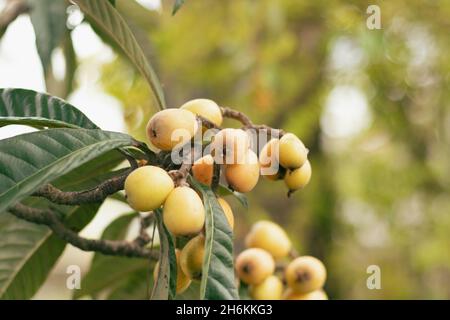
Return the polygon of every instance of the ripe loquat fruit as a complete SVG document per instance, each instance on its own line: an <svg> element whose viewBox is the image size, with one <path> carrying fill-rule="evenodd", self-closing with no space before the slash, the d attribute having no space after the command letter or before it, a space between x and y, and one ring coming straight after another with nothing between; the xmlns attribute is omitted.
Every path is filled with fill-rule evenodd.
<svg viewBox="0 0 450 320"><path fill-rule="evenodd" d="M248 135L243 129L226 128L218 132L213 138L211 145L211 153L213 156L216 163L223 164L235 164L244 162L247 151L250 146L250 140Z"/></svg>
<svg viewBox="0 0 450 320"><path fill-rule="evenodd" d="M291 249L291 242L288 237L285 231L277 224L273 222L269 221L259 221L253 225L245 239L245 243L247 247L252 248L260 248L265 250L271 254L275 259L286 257L289 253Z"/></svg>
<svg viewBox="0 0 450 320"><path fill-rule="evenodd" d="M259 156L259 161L261 169L261 174L266 178L274 181L278 180L283 179L284 175L286 171L283 167L280 166L278 157L279 153L279 139L272 139L266 144L264 146L261 150Z"/></svg>
<svg viewBox="0 0 450 320"><path fill-rule="evenodd" d="M182 109L166 109L161 111L160 111L153 116L148 123L147 128L147 135L152 145L162 150L167 151L172 150L175 146L184 144L190 141L196 133L198 129L198 124L195 116L192 112Z"/></svg>
<svg viewBox="0 0 450 320"><path fill-rule="evenodd" d="M163 220L166 227L174 236L185 236L198 233L202 230L205 220L205 210L200 196L191 188L183 186L175 188L169 195L166 200L164 205Z"/></svg>
<svg viewBox="0 0 450 320"><path fill-rule="evenodd" d="M124 187L129 205L134 209L138 211L151 211L157 209L162 205L174 188L174 184L172 179L166 171L156 166L144 166L135 170L126 178Z"/></svg>
<svg viewBox="0 0 450 320"><path fill-rule="evenodd" d="M200 279L202 274L202 270L204 253L205 239L203 234L200 234L190 240L183 248L181 252L180 259L180 264L183 272L187 275L192 279Z"/></svg>
<svg viewBox="0 0 450 320"><path fill-rule="evenodd" d="M299 293L307 293L312 292L318 290L322 288L325 282L326 278L326 270L322 262L316 258L311 256L303 256L295 259L286 267L285 272L285 277L288 285L294 292Z"/></svg>
<svg viewBox="0 0 450 320"><path fill-rule="evenodd" d="M253 151L249 149L246 154L243 163L239 164L235 164L225 165L224 173L226 180L231 188L236 191L245 193L251 191L256 185L259 179L260 169L257 155Z"/></svg>
<svg viewBox="0 0 450 320"><path fill-rule="evenodd" d="M232 231L234 228L234 216L232 210L230 206L226 200L222 198L219 198L217 199L224 213L228 223Z"/></svg>
<svg viewBox="0 0 450 320"><path fill-rule="evenodd" d="M180 108L181 109L187 110L206 119L210 121L219 127L222 125L223 118L222 113L219 106L214 101L207 99L194 99L183 104Z"/></svg>
<svg viewBox="0 0 450 320"><path fill-rule="evenodd" d="M291 133L289 133L282 136L279 143L279 160L281 165L287 169L291 169L291 170L299 168L304 164L307 159L308 151L307 149L298 137Z"/></svg>
<svg viewBox="0 0 450 320"><path fill-rule="evenodd" d="M275 263L272 256L266 251L262 249L258 248L252 248L245 250L239 254L236 260L236 269L238 277L244 282L251 285L256 285L261 283L268 277L274 273L275 267Z"/></svg>
<svg viewBox="0 0 450 320"><path fill-rule="evenodd" d="M286 185L290 191L293 191L301 189L307 185L310 181L312 173L311 163L307 160L303 165L303 166L297 169L293 170L288 170L284 178L284 181Z"/></svg>
<svg viewBox="0 0 450 320"><path fill-rule="evenodd" d="M264 281L259 284L251 286L249 292L252 299L257 300L280 300L282 296L283 292L283 284L281 280L275 275L270 275L272 276L267 277Z"/></svg>
<svg viewBox="0 0 450 320"><path fill-rule="evenodd" d="M295 293L292 289L288 288L284 293L283 295L283 299L286 300L328 300L328 297L326 293L321 289L312 292L306 293Z"/></svg>
<svg viewBox="0 0 450 320"><path fill-rule="evenodd" d="M195 161L193 165L191 170L192 170L193 177L198 181L206 185L211 186L213 178L214 172L214 160L212 156L211 155L207 155Z"/></svg>
<svg viewBox="0 0 450 320"><path fill-rule="evenodd" d="M176 249L175 251L177 262L177 280L176 293L179 294L183 293L189 286L191 283L191 279L182 271L180 263L180 253L181 253L179 249ZM157 279L159 270L159 261L155 265L153 274L154 282Z"/></svg>

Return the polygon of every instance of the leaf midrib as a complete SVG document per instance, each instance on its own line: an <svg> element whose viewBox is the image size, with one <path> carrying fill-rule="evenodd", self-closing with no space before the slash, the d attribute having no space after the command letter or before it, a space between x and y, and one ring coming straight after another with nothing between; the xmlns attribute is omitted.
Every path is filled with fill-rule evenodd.
<svg viewBox="0 0 450 320"><path fill-rule="evenodd" d="M118 143L122 141L124 142L128 142L130 140L122 139L107 139L109 140L104 140L91 144L85 146L72 152L71 152L55 161L40 169L31 175L27 177L8 189L4 192L0 194L0 199L6 194L10 192L13 188L16 188L31 180L42 172L53 166L55 166L69 158L73 155L81 152L97 145L102 145L108 142L109 143L117 142ZM3 210L1 209L0 209L1 212ZM6 207L5 210L7 209Z"/></svg>
<svg viewBox="0 0 450 320"><path fill-rule="evenodd" d="M19 116L4 117L0 116L0 127L8 126L8 122L12 122L14 121L10 121L2 122L2 121L11 119L19 121L22 120L28 120L42 122L52 124L59 124L63 128L79 129L82 128L82 127L60 120L53 119L41 117L36 117L30 116L32 117L21 116L17 117ZM1 125L1 123L5 123L5 125Z"/></svg>
<svg viewBox="0 0 450 320"><path fill-rule="evenodd" d="M206 196L210 214L209 215L211 220L210 223L211 223L213 227L208 229L210 229L210 237L209 242L207 238L206 240L207 248L208 253L206 259L207 265L206 276L202 277L201 288L201 297L202 301L205 297L206 293L206 287L207 281L209 277L209 272L211 259L214 237L214 212L213 212L211 203L208 196L207 198ZM206 191L202 190L203 194L207 195Z"/></svg>

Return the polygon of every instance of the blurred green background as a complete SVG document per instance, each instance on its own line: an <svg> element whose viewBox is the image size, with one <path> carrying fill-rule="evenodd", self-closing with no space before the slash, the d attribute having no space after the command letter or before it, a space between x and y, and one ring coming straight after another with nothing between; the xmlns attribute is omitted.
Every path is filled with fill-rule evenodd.
<svg viewBox="0 0 450 320"><path fill-rule="evenodd" d="M252 223L260 219L272 219L286 228L300 254L313 254L325 262L329 274L326 289L330 297L336 299L386 298L411 299L450 298L450 89L450 1L365 1L247 0L225 1L202 0L187 2L174 17L170 16L171 4L165 5L162 15L153 14L153 21L147 26L135 18L134 23L149 35L148 51L163 85L169 105L175 107L192 98L208 97L225 106L232 106L250 115L255 122L283 128L298 135L310 149L313 177L310 186L287 200L283 184L262 180L250 196L250 211L245 212L236 204L236 247L242 249L242 240ZM124 103L129 131L142 138L150 99L144 83L122 58L104 68L102 81L107 90ZM380 265L382 277L382 290L369 290L366 285L368 265ZM380 5L382 30L368 30L366 8L372 4Z"/></svg>
<svg viewBox="0 0 450 320"><path fill-rule="evenodd" d="M283 183L263 179L249 196L250 209L246 211L236 202L232 203L236 218L235 243L237 252L243 248L243 239L253 223L261 219L271 219L286 228L299 254L313 255L323 260L328 270L326 290L331 299L450 299L450 26L450 0L400 0L381 1L269 0L187 0L175 17L171 14L173 1L162 1L162 6L152 10L129 0L116 0L117 6L136 35L160 78L169 106L176 107L193 98L207 98L247 113L254 121L285 129L298 135L310 149L313 177L309 186L288 199ZM101 66L101 74L93 77L108 94L116 98L123 107L127 130L144 141L146 121L156 109L146 83L127 60L118 54ZM63 97L67 97L80 81L80 74L91 74L93 69L85 62L82 68L66 63L70 85L56 86L47 77L47 91ZM370 15L366 11L369 5L378 5L381 10L381 30L369 30L365 22ZM369 290L366 284L370 264L381 267L381 290ZM115 116L102 109L99 119ZM66 57L74 50L65 46Z"/></svg>

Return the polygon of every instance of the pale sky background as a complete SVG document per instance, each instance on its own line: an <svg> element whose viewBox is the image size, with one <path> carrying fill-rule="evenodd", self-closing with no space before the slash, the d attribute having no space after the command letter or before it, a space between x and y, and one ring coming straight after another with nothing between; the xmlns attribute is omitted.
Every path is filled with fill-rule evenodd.
<svg viewBox="0 0 450 320"><path fill-rule="evenodd" d="M74 29L72 34L75 49L80 65L76 75L79 86L67 100L77 107L104 130L125 131L121 103L106 93L99 82L101 65L113 61L115 56L111 49L103 44L87 24L82 23ZM36 49L34 32L28 16L20 16L10 27L0 42L0 88L14 87L45 91L42 68ZM367 99L361 90L349 84L337 86L332 90L325 104L325 110L320 124L326 137L344 139L353 137L369 126L371 122L370 110ZM66 267L73 264L79 265L86 270L92 254L83 252L69 245L47 282L35 297L41 299L62 299L69 298L71 293L65 289ZM342 73L353 73L364 64L364 58L360 49L348 39L343 38L337 40L332 50L330 67ZM120 215L130 211L128 206L108 199L94 220L81 234L87 237L98 237L106 225ZM0 127L0 139L2 139L32 130L21 126ZM53 58L55 76L64 77L65 67L61 51L56 50ZM160 7L160 0L139 0L143 5L156 10ZM80 16L74 15L72 21L80 20ZM5 1L0 0L0 11Z"/></svg>

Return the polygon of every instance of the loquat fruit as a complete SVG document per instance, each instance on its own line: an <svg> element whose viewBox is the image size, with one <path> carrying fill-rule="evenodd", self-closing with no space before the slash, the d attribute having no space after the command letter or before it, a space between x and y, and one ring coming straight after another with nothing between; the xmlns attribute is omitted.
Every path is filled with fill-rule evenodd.
<svg viewBox="0 0 450 320"><path fill-rule="evenodd" d="M234 228L234 216L232 210L230 206L226 200L222 198L219 198L217 199L224 213L228 223L232 231Z"/></svg>
<svg viewBox="0 0 450 320"><path fill-rule="evenodd" d="M214 172L214 160L212 156L211 155L207 155L195 161L193 165L191 170L192 170L193 177L198 181L206 185L211 186L213 178Z"/></svg>
<svg viewBox="0 0 450 320"><path fill-rule="evenodd" d="M210 121L219 127L222 125L223 118L222 113L219 106L213 101L209 99L194 99L183 104L180 108L181 109L187 110L206 119Z"/></svg>
<svg viewBox="0 0 450 320"><path fill-rule="evenodd" d="M162 205L174 188L174 182L166 171L161 168L154 166L143 166L135 170L126 178L124 186L125 191L129 205L134 209L138 211L151 211L157 209Z"/></svg>
<svg viewBox="0 0 450 320"><path fill-rule="evenodd" d="M184 144L191 140L198 130L198 124L195 116L192 112L182 109L165 109L155 114L149 121L147 127L147 135L152 145L162 150L167 151L172 150L175 146Z"/></svg>
<svg viewBox="0 0 450 320"><path fill-rule="evenodd" d="M328 300L328 297L326 293L321 289L312 292L306 293L295 293L292 289L288 288L284 293L283 295L283 299L286 300Z"/></svg>
<svg viewBox="0 0 450 320"><path fill-rule="evenodd" d="M252 226L250 230L245 239L245 243L247 247L252 248L260 248L265 250L271 254L275 259L286 257L289 253L291 249L291 243L285 231L277 224L273 222L269 221L259 221Z"/></svg>
<svg viewBox="0 0 450 320"><path fill-rule="evenodd" d="M281 280L275 275L271 275L264 280L259 284L251 286L249 292L252 299L257 300L280 300L282 296L283 292L283 284Z"/></svg>
<svg viewBox="0 0 450 320"><path fill-rule="evenodd" d="M236 164L244 162L247 151L250 146L250 140L248 135L243 129L226 128L218 132L213 138L211 145L211 153L213 156L216 163L223 164Z"/></svg>
<svg viewBox="0 0 450 320"><path fill-rule="evenodd" d="M205 222L205 210L200 196L191 188L185 186L174 188L167 198L164 205L163 218L164 224L171 233L176 236L185 236L198 233L202 230Z"/></svg>
<svg viewBox="0 0 450 320"><path fill-rule="evenodd" d="M307 149L298 137L291 133L289 133L282 136L279 143L279 160L281 165L287 169L291 169L291 170L299 168L304 164L307 159L308 151Z"/></svg>
<svg viewBox="0 0 450 320"><path fill-rule="evenodd" d="M249 149L246 154L243 163L239 164L233 164L225 165L224 173L226 180L231 188L236 191L245 193L251 191L256 185L259 179L260 169L257 155L253 151Z"/></svg>
<svg viewBox="0 0 450 320"><path fill-rule="evenodd" d="M180 263L180 250L176 248L175 252L177 261L177 280L176 293L179 294L183 293L189 286L191 283L191 279L182 271ZM154 267L153 276L155 282L158 277L159 267L159 260Z"/></svg>
<svg viewBox="0 0 450 320"><path fill-rule="evenodd" d="M192 279L200 279L202 274L202 270L204 253L205 239L203 234L200 234L190 240L183 248L181 252L180 259L180 264L183 271L186 275Z"/></svg>
<svg viewBox="0 0 450 320"><path fill-rule="evenodd" d="M259 161L261 169L261 175L268 179L273 181L278 180L283 178L286 171L283 167L280 166L278 157L279 153L279 139L272 139L266 144L264 146L261 150L259 156Z"/></svg>
<svg viewBox="0 0 450 320"><path fill-rule="evenodd" d="M284 178L284 181L286 185L290 191L293 191L301 189L307 185L310 181L312 173L311 163L307 160L303 165L303 166L297 169L293 170L288 170Z"/></svg>
<svg viewBox="0 0 450 320"><path fill-rule="evenodd" d="M245 250L239 254L236 260L236 269L238 277L244 282L251 285L256 285L261 283L268 277L274 273L275 267L275 263L272 256L266 251L262 249L258 248L252 248Z"/></svg>
<svg viewBox="0 0 450 320"><path fill-rule="evenodd" d="M307 293L312 292L318 290L322 288L325 282L326 278L326 270L322 262L316 258L311 256L303 256L295 259L286 267L285 272L285 276L288 286L296 293Z"/></svg>

